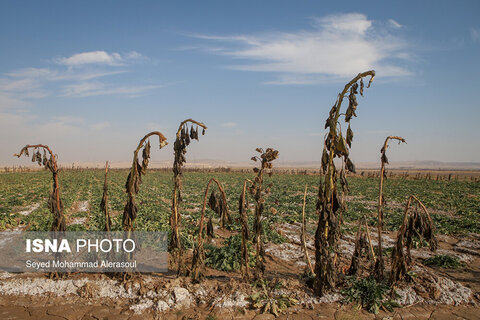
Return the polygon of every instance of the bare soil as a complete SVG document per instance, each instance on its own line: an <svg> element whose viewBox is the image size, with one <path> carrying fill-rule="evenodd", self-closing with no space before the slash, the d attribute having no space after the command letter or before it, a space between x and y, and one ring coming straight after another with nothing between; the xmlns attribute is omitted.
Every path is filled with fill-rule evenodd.
<svg viewBox="0 0 480 320"><path fill-rule="evenodd" d="M248 283L242 282L240 272L224 272L207 268L205 280L195 284L187 277L176 278L175 273L135 275L130 281L124 281L121 277L102 274L68 274L57 280L50 279L48 275L36 273L20 274L0 273L0 319L208 319L266 319L273 319L274 315L264 314L252 308L248 297L257 290ZM432 253L426 247L412 250L415 261L412 270L416 276L412 282L403 283L396 288L398 295L397 301L404 306L391 313L383 310L377 315L370 314L354 305L341 303L342 297L340 292L332 293L321 298L317 297L299 276L306 266L299 239L300 224L273 225L288 241L282 244L266 244L267 266L266 278L271 279L282 279L283 285L276 293L285 294L298 300L298 304L289 308L278 319L480 319L478 304L480 296L480 236L475 234L459 239L448 236L439 236L439 248L437 253ZM434 254L447 254L458 257L466 266L458 269L429 268L421 262ZM340 268L345 271L350 263L353 246L352 236L345 236L341 242ZM217 229L214 244L219 244L230 235L229 231ZM395 234L386 231L383 236L386 249L394 244ZM307 245L313 258L313 237L307 238ZM368 262L364 260L364 267L368 267ZM373 242L377 241L372 231ZM368 270L364 268L365 275Z"/></svg>

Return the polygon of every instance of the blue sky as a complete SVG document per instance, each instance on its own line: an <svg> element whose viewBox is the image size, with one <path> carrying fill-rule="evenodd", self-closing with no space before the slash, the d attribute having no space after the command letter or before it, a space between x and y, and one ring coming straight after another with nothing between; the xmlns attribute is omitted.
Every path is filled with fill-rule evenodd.
<svg viewBox="0 0 480 320"><path fill-rule="evenodd" d="M283 162L320 160L324 121L339 92L347 82L359 72L375 68L377 76L372 86L359 101L358 118L351 121L355 135L352 151L352 158L358 162L378 161L380 147L387 135L402 135L409 144L391 147L389 158L393 161L427 160L480 162L478 88L480 84L480 24L478 17L480 1L344 1L340 4L309 1L89 1L77 2L1 1L0 6L0 130L2 148L0 164L25 164L11 156L27 143L47 143L58 153L62 162L130 161L131 153L142 136L150 130L161 130L171 143L169 147L152 155L152 161L172 159L174 134L180 121L190 117L206 123L209 128L201 141L190 146L188 155L190 160L211 159L247 162L257 146L278 148Z"/></svg>

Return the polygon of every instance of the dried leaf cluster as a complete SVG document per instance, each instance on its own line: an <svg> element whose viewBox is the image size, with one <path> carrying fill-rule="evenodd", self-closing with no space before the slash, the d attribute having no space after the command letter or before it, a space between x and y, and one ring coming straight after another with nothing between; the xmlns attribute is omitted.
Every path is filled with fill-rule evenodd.
<svg viewBox="0 0 480 320"><path fill-rule="evenodd" d="M360 220L359 218L358 228L355 239L355 247L350 266L348 270L348 275L356 275L358 270L360 266L360 261L362 257L367 256L370 261L373 262L372 265L376 262L375 254L373 248L368 226L367 221L364 215Z"/></svg>
<svg viewBox="0 0 480 320"><path fill-rule="evenodd" d="M128 199L124 209L122 223L125 231L132 231L134 228L134 224L137 214L138 208L135 202L135 196L139 191L142 180L142 175L145 175L149 163L151 146L149 140L147 140L149 137L155 135L159 137L159 145L160 149L168 144L163 134L157 131L155 131L147 134L141 139L134 153L132 164L125 186ZM141 164L139 163L138 154L141 148L143 147L142 154L142 160Z"/></svg>
<svg viewBox="0 0 480 320"><path fill-rule="evenodd" d="M227 223L231 223L231 218L229 214L228 204L227 203L225 193L219 186L220 192L221 193L217 193L213 189L210 196L208 204L209 208L215 212L219 216L220 220L220 224L223 229Z"/></svg>
<svg viewBox="0 0 480 320"><path fill-rule="evenodd" d="M32 162L37 162L39 166L43 166L47 169L51 171L53 180L52 192L51 193L48 202L49 211L53 214L54 220L50 231L65 231L66 229L65 219L63 210L64 210L63 204L60 197L60 188L58 178L57 155L56 157L47 145L38 144L36 145L27 145L23 148L21 150L19 154L15 154L14 156L19 157L23 155L29 157L29 149L32 149ZM40 150L41 148L43 151L43 156Z"/></svg>
<svg viewBox="0 0 480 320"><path fill-rule="evenodd" d="M408 199L405 210L403 222L397 234L396 244L395 245L392 252L392 269L390 277L390 282L393 284L403 279L407 273L408 266L412 263L412 259L410 251L413 243L414 238L427 241L431 251L435 251L437 249L438 243L434 233L434 224L426 208L420 200L412 194ZM412 199L416 204L412 211L411 209L410 211Z"/></svg>

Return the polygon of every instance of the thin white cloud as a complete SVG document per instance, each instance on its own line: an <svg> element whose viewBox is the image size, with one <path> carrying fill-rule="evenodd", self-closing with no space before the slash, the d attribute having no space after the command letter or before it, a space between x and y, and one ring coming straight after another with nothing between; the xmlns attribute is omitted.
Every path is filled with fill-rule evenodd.
<svg viewBox="0 0 480 320"><path fill-rule="evenodd" d="M92 130L100 131L105 129L109 127L110 127L110 123L107 121L103 121L105 122L101 122L93 124L91 127Z"/></svg>
<svg viewBox="0 0 480 320"><path fill-rule="evenodd" d="M89 52L78 53L69 57L65 57L56 59L57 63L72 67L73 66L78 66L90 64L100 64L112 66L124 65L126 62L139 59L143 57L139 52L133 51L126 54L122 55L116 52L108 53L104 51L91 51Z"/></svg>
<svg viewBox="0 0 480 320"><path fill-rule="evenodd" d="M221 126L224 127L229 128L236 127L237 125L237 123L233 122L224 122L226 123L222 123Z"/></svg>
<svg viewBox="0 0 480 320"><path fill-rule="evenodd" d="M39 87L39 86L38 82L37 84L34 79L25 78L23 79L15 79L11 80L7 79L0 79L0 83L1 89L2 91L13 92L30 91Z"/></svg>
<svg viewBox="0 0 480 320"><path fill-rule="evenodd" d="M66 85L63 89L63 96L76 97L85 97L103 95L110 95L117 94L126 95L130 97L135 97L145 93L150 90L161 88L164 86L162 85L155 85L133 86L110 86L106 84L99 82L82 82L82 83Z"/></svg>
<svg viewBox="0 0 480 320"><path fill-rule="evenodd" d="M80 81L85 80L89 80L102 77L119 74L127 72L126 70L70 70L56 70L45 68L25 68L23 69L15 70L4 75L14 79L27 79L31 81L35 80L42 81L76 80Z"/></svg>
<svg viewBox="0 0 480 320"><path fill-rule="evenodd" d="M46 78L50 78L58 74L54 71L47 68L22 68L5 74L6 76L14 78L27 78L31 79Z"/></svg>
<svg viewBox="0 0 480 320"><path fill-rule="evenodd" d="M139 53L135 51L132 51L130 52L125 55L127 59L133 59L131 60L138 59L142 59L146 58L146 57Z"/></svg>
<svg viewBox="0 0 480 320"><path fill-rule="evenodd" d="M470 33L471 38L474 43L480 43L480 29L478 28L471 28Z"/></svg>
<svg viewBox="0 0 480 320"><path fill-rule="evenodd" d="M13 98L14 96L17 100L28 99L37 99L45 97L51 94L52 92L47 91L46 87L52 84L56 87L62 83L67 82L73 82L78 86L84 85L89 80L125 73L125 70L103 71L97 71L81 70L77 71L67 70L59 70L43 68L25 68L6 73L4 78L0 78L0 95L2 92L4 96L8 95Z"/></svg>
<svg viewBox="0 0 480 320"><path fill-rule="evenodd" d="M14 70L0 75L0 109L15 108L20 108L32 105L31 100L52 96L83 97L101 95L124 95L130 97L134 97L145 94L147 91L162 87L164 85L145 85L127 86L123 84L121 77L112 78L112 76L128 73L132 67L127 65L141 59L148 60L148 58L135 51L121 55L117 53L107 53L103 51L93 51L73 55L67 58L55 59L59 63L47 68L40 68L30 67ZM97 81L101 78L105 81Z"/></svg>
<svg viewBox="0 0 480 320"><path fill-rule="evenodd" d="M63 88L63 96L85 96L89 94L87 93L93 92L105 86L102 83L98 82L80 82L82 83L77 83L66 85Z"/></svg>
<svg viewBox="0 0 480 320"><path fill-rule="evenodd" d="M343 32L359 34L363 35L372 26L372 21L368 20L364 14L356 13L349 13L345 14L334 14L330 15L320 18L313 18L313 20L319 28L333 32Z"/></svg>
<svg viewBox="0 0 480 320"><path fill-rule="evenodd" d="M390 26L396 29L399 29L403 27L403 25L402 25L395 20L393 19L389 19L388 22Z"/></svg>
<svg viewBox="0 0 480 320"><path fill-rule="evenodd" d="M3 98L2 100L7 98L11 101L9 102L10 107L14 106L10 103L14 101L18 102L22 101L26 99L34 99L43 98L49 94L43 89L41 84L35 79L31 78L0 78L0 94ZM0 105L0 108L6 106Z"/></svg>
<svg viewBox="0 0 480 320"><path fill-rule="evenodd" d="M375 21L369 20L364 14L356 13L331 15L320 18L313 18L312 29L305 31L268 33L264 34L251 34L224 36L208 35L193 35L193 37L204 40L219 42L228 48L217 52L221 54L235 58L239 61L245 61L227 67L234 70L281 73L280 77L266 83L273 84L308 84L322 81L325 77L341 79L347 78L364 70L374 69L383 77L399 77L412 75L411 71L395 63L399 60L408 60L407 43L384 28L377 27Z"/></svg>
<svg viewBox="0 0 480 320"><path fill-rule="evenodd" d="M311 75L301 74L282 74L274 80L266 81L262 84L271 85L309 85L313 84L331 82L332 78L324 75L316 74Z"/></svg>

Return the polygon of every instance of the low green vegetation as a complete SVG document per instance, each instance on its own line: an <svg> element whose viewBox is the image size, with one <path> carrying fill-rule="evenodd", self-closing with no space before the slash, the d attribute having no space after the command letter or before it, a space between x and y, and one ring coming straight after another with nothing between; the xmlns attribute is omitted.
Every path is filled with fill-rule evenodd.
<svg viewBox="0 0 480 320"><path fill-rule="evenodd" d="M216 247L210 244L205 244L206 252L206 257L205 261L206 265L214 269L225 271L230 271L239 270L242 264L241 245L242 241L241 236L238 234L225 239L222 247ZM250 267L255 267L255 257L254 252L249 242L248 244L249 262Z"/></svg>
<svg viewBox="0 0 480 320"><path fill-rule="evenodd" d="M377 282L372 276L367 278L351 278L347 280L347 288L342 291L344 298L344 303L354 303L372 313L377 314L381 308L392 312L394 307L399 307L399 304L392 300L389 296L390 289L388 285L382 282Z"/></svg>
<svg viewBox="0 0 480 320"><path fill-rule="evenodd" d="M409 194L415 194L427 207L439 233L458 235L473 232L480 233L480 183L473 181L453 181L417 180L397 178L390 178L385 181L384 193L387 200L384 210L385 230L398 230L401 223L405 202ZM53 220L46 206L51 186L50 173L45 171L0 174L0 226L3 230L18 226L23 226L31 230L48 230ZM282 174L278 173L266 178L272 185L271 192L265 205L265 238L271 242L281 243L286 240L277 233L274 223L294 223L300 221L304 184L311 186L307 195L306 212L308 222L313 223L317 220L315 209L317 175ZM78 203L83 200L88 202L86 230L102 230L104 226L104 216L99 207L103 190L104 170L60 170L59 175L67 225L78 210ZM235 208L245 178L252 178L254 173L185 172L183 181L182 230L186 235L195 234L200 213L204 187L210 178L215 177L223 184L231 212L235 219ZM152 170L144 176L141 189L137 196L138 212L135 230L162 231L170 231L169 220L171 205L171 172ZM378 196L378 178L353 177L349 179L350 192L344 217L345 222L343 230L351 232L350 224L355 224L362 215L367 215L369 225L373 226L377 223L372 213L376 212L376 204ZM112 215L112 230L121 230L121 215L127 197L124 190L124 184L129 170L110 170L109 175L109 204ZM28 214L19 214L35 204L39 205ZM240 227L236 222L230 229L239 231Z"/></svg>
<svg viewBox="0 0 480 320"><path fill-rule="evenodd" d="M443 268L456 269L464 266L464 265L461 261L460 263L459 258L448 255L435 255L435 256L428 258L424 261L424 264L428 266L435 267Z"/></svg>

